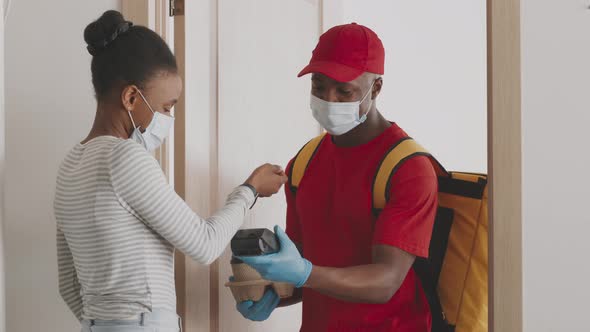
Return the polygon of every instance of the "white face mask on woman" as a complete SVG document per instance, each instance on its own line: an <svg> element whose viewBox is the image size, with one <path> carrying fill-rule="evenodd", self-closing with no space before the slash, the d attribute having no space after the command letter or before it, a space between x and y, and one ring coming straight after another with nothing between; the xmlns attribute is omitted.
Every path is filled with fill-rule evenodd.
<svg viewBox="0 0 590 332"><path fill-rule="evenodd" d="M130 138L134 140L146 148L147 152L151 152L160 146L169 134L174 122L174 117L165 115L159 112L155 112L140 90L138 90L141 97L153 114L152 120L143 133L140 131L139 127L136 126L130 111L128 113L131 119L134 129L134 130Z"/></svg>
<svg viewBox="0 0 590 332"><path fill-rule="evenodd" d="M350 102L328 102L311 94L310 106L314 117L327 132L335 136L343 135L356 127L366 121L367 113L360 116L360 107L364 100L369 96L375 82L374 80L369 89L360 101ZM372 104L372 99L368 107L369 112Z"/></svg>

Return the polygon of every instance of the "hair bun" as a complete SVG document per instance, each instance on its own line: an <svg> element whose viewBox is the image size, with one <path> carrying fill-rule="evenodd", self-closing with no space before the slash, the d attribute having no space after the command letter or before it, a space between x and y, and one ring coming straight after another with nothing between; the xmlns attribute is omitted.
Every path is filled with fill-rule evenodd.
<svg viewBox="0 0 590 332"><path fill-rule="evenodd" d="M101 17L87 26L84 31L84 38L87 44L87 50L93 57L99 54L120 35L128 31L133 24L132 22L126 21L120 12L113 10L109 10L102 14Z"/></svg>

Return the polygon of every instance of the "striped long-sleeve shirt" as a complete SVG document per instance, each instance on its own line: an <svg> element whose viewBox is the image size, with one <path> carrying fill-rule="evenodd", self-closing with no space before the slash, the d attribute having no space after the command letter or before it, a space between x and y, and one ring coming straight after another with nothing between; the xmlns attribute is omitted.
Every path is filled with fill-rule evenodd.
<svg viewBox="0 0 590 332"><path fill-rule="evenodd" d="M74 147L66 157L59 170L54 205L57 227L57 245L60 294L78 319L123 319L156 308L169 310L175 312L176 298L174 282L173 251L177 248L198 262L204 264L209 264L221 254L234 234L241 225L248 210L255 198L251 190L245 187L239 187L229 196L225 205L210 218L204 219L195 214L167 183L159 164L143 147L131 140L124 140L109 136L102 136Z"/></svg>

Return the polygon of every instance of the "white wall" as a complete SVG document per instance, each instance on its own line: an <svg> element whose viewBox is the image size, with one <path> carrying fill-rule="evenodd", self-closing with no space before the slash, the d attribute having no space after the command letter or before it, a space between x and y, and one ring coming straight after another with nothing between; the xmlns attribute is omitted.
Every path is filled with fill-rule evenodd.
<svg viewBox="0 0 590 332"><path fill-rule="evenodd" d="M486 10L485 0L432 0L418 1L396 0L333 0L325 2L324 30L339 24L355 22L369 27L378 34L384 45L386 54L384 84L382 92L378 99L377 108L390 120L396 122L412 136L433 153L447 169L477 172L487 172L487 107Z"/></svg>
<svg viewBox="0 0 590 332"><path fill-rule="evenodd" d="M4 91L4 0L0 5L0 332L5 332L5 273L4 266L5 254L3 237L4 209L4 191L5 145L5 128Z"/></svg>
<svg viewBox="0 0 590 332"><path fill-rule="evenodd" d="M590 33L590 12L587 8L589 2L580 0L521 0L522 100L523 176L523 237L524 323L526 332L588 331L588 300L590 296L590 267L587 263L590 250L590 215L588 208L590 193L590 155L587 150L590 139L590 100L588 90L590 86Z"/></svg>
<svg viewBox="0 0 590 332"><path fill-rule="evenodd" d="M104 10L119 7L119 1L79 1L75 0L49 1L18 0L13 2L6 30L6 184L4 237L7 254L6 261L7 331L14 332L49 331L79 331L78 324L59 296L57 285L55 230L52 201L56 171L61 160L72 146L86 135L90 127L95 110L90 74L90 57L86 51L83 39L83 29L92 20L97 18Z"/></svg>

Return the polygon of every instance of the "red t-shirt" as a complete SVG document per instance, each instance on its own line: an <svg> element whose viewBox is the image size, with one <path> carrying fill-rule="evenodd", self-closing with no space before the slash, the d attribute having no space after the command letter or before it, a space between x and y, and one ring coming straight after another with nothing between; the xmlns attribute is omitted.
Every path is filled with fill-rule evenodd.
<svg viewBox="0 0 590 332"><path fill-rule="evenodd" d="M310 163L295 195L286 187L287 207L287 233L292 240L303 247L303 256L315 265L329 267L346 267L369 264L372 260L372 246L378 244L394 246L419 257L427 257L437 206L437 180L435 172L427 157L415 157L405 162L391 179L391 195L387 205L377 218L372 211L372 185L379 163L389 149L407 134L394 123L390 128L368 143L354 147L339 147L334 144L331 136L327 134ZM430 332L431 320L429 307L416 273L411 268L404 282L387 304L369 304L344 302L307 288L303 290L303 320L301 332L337 331Z"/></svg>

